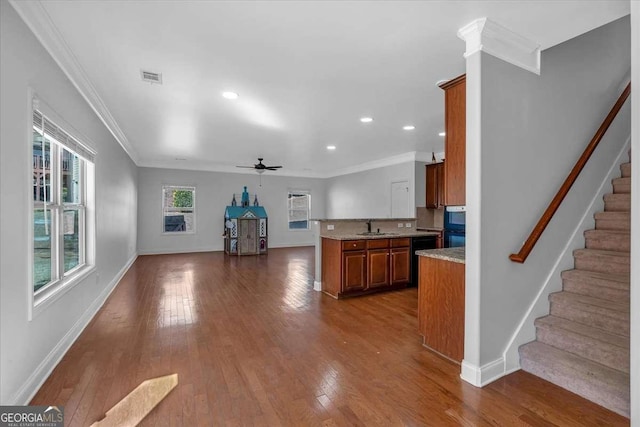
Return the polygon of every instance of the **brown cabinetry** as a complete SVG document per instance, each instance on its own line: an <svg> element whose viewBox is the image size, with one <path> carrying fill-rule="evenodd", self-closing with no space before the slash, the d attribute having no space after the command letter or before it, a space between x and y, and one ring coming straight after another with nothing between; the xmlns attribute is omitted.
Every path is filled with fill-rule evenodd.
<svg viewBox="0 0 640 427"><path fill-rule="evenodd" d="M434 163L425 165L426 171L426 208L440 208L444 206L444 162Z"/></svg>
<svg viewBox="0 0 640 427"><path fill-rule="evenodd" d="M343 291L346 292L360 291L365 290L367 285L366 274L366 255L365 251L359 250L354 251L345 251L342 256L343 264Z"/></svg>
<svg viewBox="0 0 640 427"><path fill-rule="evenodd" d="M466 76L462 75L439 86L445 91L445 153L444 174L444 206L461 206L466 204L465 187L465 181L466 167L465 163L466 151Z"/></svg>
<svg viewBox="0 0 640 427"><path fill-rule="evenodd" d="M465 264L426 257L420 257L418 296L418 316L420 332L424 339L424 345L454 361L461 362L464 355L465 281Z"/></svg>
<svg viewBox="0 0 640 427"><path fill-rule="evenodd" d="M354 295L401 287L410 282L410 238L356 240L342 241L326 238L322 238L322 287L323 291L335 297Z"/></svg>

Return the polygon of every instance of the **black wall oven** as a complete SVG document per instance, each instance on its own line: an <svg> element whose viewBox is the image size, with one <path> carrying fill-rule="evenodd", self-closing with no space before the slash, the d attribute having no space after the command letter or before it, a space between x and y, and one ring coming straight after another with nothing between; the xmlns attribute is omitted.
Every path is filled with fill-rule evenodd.
<svg viewBox="0 0 640 427"><path fill-rule="evenodd" d="M465 246L466 213L466 208L463 206L449 206L445 208L444 219L444 240L443 244L445 248L452 247L460 247Z"/></svg>

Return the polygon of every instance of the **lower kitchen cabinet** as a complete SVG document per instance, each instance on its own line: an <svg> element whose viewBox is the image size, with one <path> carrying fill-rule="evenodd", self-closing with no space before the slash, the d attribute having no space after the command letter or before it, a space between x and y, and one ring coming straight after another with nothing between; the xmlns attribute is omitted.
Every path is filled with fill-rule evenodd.
<svg viewBox="0 0 640 427"><path fill-rule="evenodd" d="M322 238L322 290L336 298L404 287L410 281L410 239L406 238L354 240L345 241Z"/></svg>
<svg viewBox="0 0 640 427"><path fill-rule="evenodd" d="M418 322L420 332L424 339L424 345L442 355L460 364L464 355L465 286L465 264L421 256L419 269L418 304Z"/></svg>
<svg viewBox="0 0 640 427"><path fill-rule="evenodd" d="M390 285L410 283L411 278L411 255L409 247L401 247L399 248L392 248L390 251Z"/></svg>
<svg viewBox="0 0 640 427"><path fill-rule="evenodd" d="M343 292L361 291L365 290L367 286L366 265L366 252L361 250L354 251L345 251L342 256L343 266Z"/></svg>

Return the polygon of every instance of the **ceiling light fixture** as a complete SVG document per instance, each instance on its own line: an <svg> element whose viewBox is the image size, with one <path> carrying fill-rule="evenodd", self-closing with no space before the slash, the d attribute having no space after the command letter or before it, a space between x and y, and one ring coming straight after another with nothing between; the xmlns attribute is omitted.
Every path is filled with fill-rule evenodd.
<svg viewBox="0 0 640 427"><path fill-rule="evenodd" d="M410 130L414 130L415 128L415 126L411 125L406 125L408 126L404 126L403 129L408 131Z"/></svg>
<svg viewBox="0 0 640 427"><path fill-rule="evenodd" d="M445 132L440 132L438 135L442 137L445 136Z"/></svg>
<svg viewBox="0 0 640 427"><path fill-rule="evenodd" d="M360 120L362 123L369 123L373 121L373 118L369 117L364 117L360 118Z"/></svg>
<svg viewBox="0 0 640 427"><path fill-rule="evenodd" d="M328 150L335 150L336 148L336 146L334 145L329 145L325 148Z"/></svg>
<svg viewBox="0 0 640 427"><path fill-rule="evenodd" d="M226 91L222 93L222 96L227 99L234 100L238 98L239 96L237 93L229 91Z"/></svg>

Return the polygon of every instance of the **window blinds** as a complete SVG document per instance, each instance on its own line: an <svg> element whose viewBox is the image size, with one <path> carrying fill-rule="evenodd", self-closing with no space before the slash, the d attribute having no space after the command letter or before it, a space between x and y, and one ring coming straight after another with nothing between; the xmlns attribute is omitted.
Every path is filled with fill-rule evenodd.
<svg viewBox="0 0 640 427"><path fill-rule="evenodd" d="M33 126L40 132L44 132L45 136L64 146L68 150L90 162L95 162L95 155L94 151L84 145L71 136L52 122L38 110L33 110Z"/></svg>

